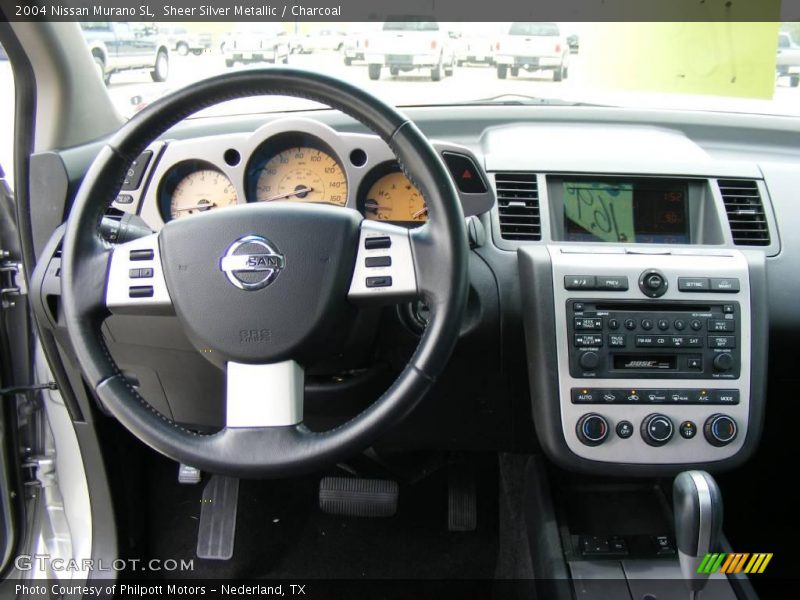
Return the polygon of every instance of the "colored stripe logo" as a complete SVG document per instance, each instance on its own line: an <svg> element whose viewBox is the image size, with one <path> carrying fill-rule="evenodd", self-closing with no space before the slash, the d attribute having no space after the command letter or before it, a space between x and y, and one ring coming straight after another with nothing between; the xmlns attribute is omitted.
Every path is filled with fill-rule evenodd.
<svg viewBox="0 0 800 600"><path fill-rule="evenodd" d="M728 554L724 553L707 553L698 568L696 573L712 574L718 572L726 574L731 574L743 572L749 574L758 574L763 573L773 556L773 553L732 553Z"/></svg>

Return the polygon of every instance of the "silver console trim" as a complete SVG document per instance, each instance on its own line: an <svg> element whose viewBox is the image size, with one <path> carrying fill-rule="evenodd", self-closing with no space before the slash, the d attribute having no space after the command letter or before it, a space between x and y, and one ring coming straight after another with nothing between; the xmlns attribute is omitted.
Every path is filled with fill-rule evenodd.
<svg viewBox="0 0 800 600"><path fill-rule="evenodd" d="M632 248L555 244L546 246L551 259L554 291L559 398L563 435L570 450L579 457L600 462L638 464L676 464L720 461L734 456L743 446L748 428L751 376L751 313L749 271L746 258L740 251L731 249L710 250L666 247L659 253ZM736 301L740 306L740 340L741 372L739 379L609 379L573 378L569 372L566 302L570 298L625 300L645 300L656 303L674 300L709 302ZM623 405L571 404L570 391L573 387L616 388L630 387L680 389L737 389L741 395L738 405L661 405L647 404ZM692 420L697 426L697 435L687 440L676 433L667 444L657 447L650 446L642 439L639 430L642 420L651 413L662 413L671 419L676 430L683 420ZM564 275L628 275L630 288L624 292L590 291L569 291L564 289ZM737 277L740 281L740 292L731 294L679 292L677 288L677 276L686 277L698 276ZM708 443L702 433L703 425L708 417L719 411L736 419L740 433L728 446L716 447ZM575 431L575 424L582 415L590 412L601 414L609 422L611 434L603 444L590 447L580 442ZM639 273L652 268L658 269L668 277L670 284L664 296L655 300L647 298L637 287ZM614 432L617 422L627 420L633 423L635 434L627 439L621 439Z"/></svg>

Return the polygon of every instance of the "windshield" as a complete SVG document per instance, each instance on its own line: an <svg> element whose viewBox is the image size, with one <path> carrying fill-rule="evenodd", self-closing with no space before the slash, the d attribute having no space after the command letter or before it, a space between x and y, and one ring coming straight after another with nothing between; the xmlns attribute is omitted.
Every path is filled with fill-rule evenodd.
<svg viewBox="0 0 800 600"><path fill-rule="evenodd" d="M107 83L108 92L122 114L129 117L163 95L214 74L284 64L340 77L397 106L473 104L601 105L633 109L702 110L800 116L800 46L800 23L730 22L645 23L495 22L446 23L425 15L399 16L380 22L324 23L301 22L277 23L192 22L147 24L83 23L87 47ZM318 107L307 100L273 97L232 102L211 109L217 114L304 110Z"/></svg>

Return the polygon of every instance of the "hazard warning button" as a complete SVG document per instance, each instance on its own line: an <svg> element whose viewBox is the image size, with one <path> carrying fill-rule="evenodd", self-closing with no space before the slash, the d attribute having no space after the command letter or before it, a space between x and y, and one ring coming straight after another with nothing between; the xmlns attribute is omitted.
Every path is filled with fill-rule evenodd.
<svg viewBox="0 0 800 600"><path fill-rule="evenodd" d="M472 158L466 155L452 152L443 152L442 155L458 189L463 193L468 193L481 194L487 192L487 186L481 173Z"/></svg>

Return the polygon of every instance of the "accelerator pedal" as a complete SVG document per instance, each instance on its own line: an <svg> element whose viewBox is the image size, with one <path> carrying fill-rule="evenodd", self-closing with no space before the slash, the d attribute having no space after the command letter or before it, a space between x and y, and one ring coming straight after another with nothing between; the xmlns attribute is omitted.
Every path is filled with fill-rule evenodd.
<svg viewBox="0 0 800 600"><path fill-rule="evenodd" d="M338 477L323 477L320 482L319 495L320 510L328 514L355 517L390 517L396 514L399 492L399 487L396 481L377 479L369 479Z"/></svg>
<svg viewBox="0 0 800 600"><path fill-rule="evenodd" d="M448 531L459 532L474 531L477 527L477 498L475 478L472 471L460 465L453 465L449 468L448 477Z"/></svg>
<svg viewBox="0 0 800 600"><path fill-rule="evenodd" d="M196 553L198 558L213 560L229 560L233 555L236 525L239 484L238 478L229 477L213 474L203 491Z"/></svg>

